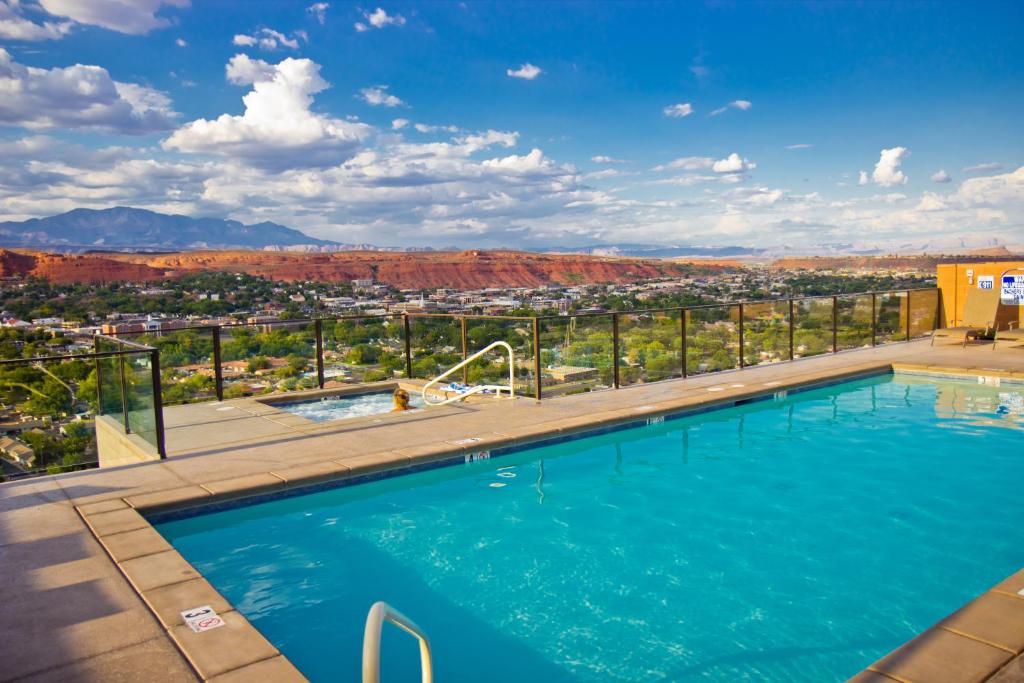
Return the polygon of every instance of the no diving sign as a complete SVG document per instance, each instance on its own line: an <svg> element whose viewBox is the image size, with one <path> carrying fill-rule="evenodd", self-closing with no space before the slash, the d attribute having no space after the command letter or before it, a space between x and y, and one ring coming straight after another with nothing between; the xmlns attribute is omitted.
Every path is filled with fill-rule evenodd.
<svg viewBox="0 0 1024 683"><path fill-rule="evenodd" d="M1001 279L1001 293L1000 297L1003 304L1016 305L1024 305L1024 274L1016 275L1003 275Z"/></svg>
<svg viewBox="0 0 1024 683"><path fill-rule="evenodd" d="M226 625L223 619L209 605L195 608L181 612L181 614L185 622L194 632L199 633L215 628Z"/></svg>

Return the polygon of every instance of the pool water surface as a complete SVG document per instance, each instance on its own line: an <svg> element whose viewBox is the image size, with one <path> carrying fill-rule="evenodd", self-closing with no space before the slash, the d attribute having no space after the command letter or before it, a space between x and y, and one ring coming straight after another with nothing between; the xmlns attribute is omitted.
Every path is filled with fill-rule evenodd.
<svg viewBox="0 0 1024 683"><path fill-rule="evenodd" d="M393 392L374 392L370 393L344 395L291 403L275 403L275 407L290 413L318 422L367 416L391 412L394 406ZM410 405L417 408L424 407L422 398L419 393L410 392Z"/></svg>
<svg viewBox="0 0 1024 683"><path fill-rule="evenodd" d="M843 681L1024 565L1022 476L1024 472L1023 388L883 376L531 449L487 460L168 521L156 528L312 681L359 681L363 625L370 604L383 599L423 626L433 641L436 681L579 682L616 681ZM387 625L383 645L384 681L418 680L417 648L412 638Z"/></svg>

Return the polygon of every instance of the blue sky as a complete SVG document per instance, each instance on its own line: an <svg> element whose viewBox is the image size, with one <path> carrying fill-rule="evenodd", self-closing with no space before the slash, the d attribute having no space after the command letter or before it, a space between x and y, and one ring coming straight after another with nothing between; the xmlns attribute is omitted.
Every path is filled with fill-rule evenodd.
<svg viewBox="0 0 1024 683"><path fill-rule="evenodd" d="M0 89L16 95L0 101L0 220L47 215L81 206L131 205L169 212L277 221L329 239L387 245L560 246L621 243L821 247L840 244L896 249L1024 244L1023 7L1020 3L477 3L207 2L192 0L0 0Z"/></svg>

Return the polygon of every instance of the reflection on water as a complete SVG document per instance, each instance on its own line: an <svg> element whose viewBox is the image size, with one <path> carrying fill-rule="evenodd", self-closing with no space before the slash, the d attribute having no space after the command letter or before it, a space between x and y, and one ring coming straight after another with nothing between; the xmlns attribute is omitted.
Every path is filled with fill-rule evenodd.
<svg viewBox="0 0 1024 683"><path fill-rule="evenodd" d="M983 384L972 384L965 381L936 384L937 388L935 411L938 417L959 420L969 425L982 426L994 426L1015 429L1024 429L1024 388L1001 388Z"/></svg>

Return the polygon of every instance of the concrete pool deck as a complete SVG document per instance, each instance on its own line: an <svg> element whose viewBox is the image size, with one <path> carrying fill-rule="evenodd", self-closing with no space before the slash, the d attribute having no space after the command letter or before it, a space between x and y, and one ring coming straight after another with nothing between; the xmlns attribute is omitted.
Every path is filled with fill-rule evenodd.
<svg viewBox="0 0 1024 683"><path fill-rule="evenodd" d="M924 340L606 391L547 399L483 402L335 423L313 423L250 398L165 408L168 460L0 484L0 550L6 575L0 592L5 612L0 624L0 680L167 681L290 681L304 678L152 528L142 514L203 504L382 471L410 468L461 453L467 454L637 419L734 401L795 386L816 384L892 368L960 375L968 373L1024 383L1024 348L992 349L990 345L932 347ZM1021 572L857 676L856 681L1024 681L1024 581ZM195 634L183 622L180 611L208 604L224 617L227 626Z"/></svg>

